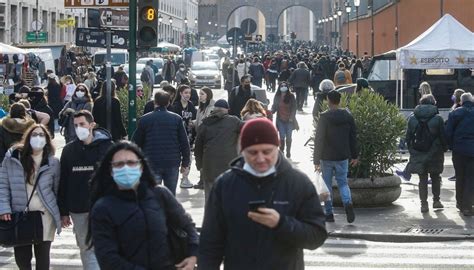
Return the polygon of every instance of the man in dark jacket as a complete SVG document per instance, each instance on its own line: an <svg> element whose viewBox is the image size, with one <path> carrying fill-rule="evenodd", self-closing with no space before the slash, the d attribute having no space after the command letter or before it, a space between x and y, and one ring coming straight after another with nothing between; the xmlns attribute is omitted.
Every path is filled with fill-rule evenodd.
<svg viewBox="0 0 474 270"><path fill-rule="evenodd" d="M223 260L226 269L267 270L299 270L304 269L303 249L315 249L322 245L327 237L324 221L324 216L315 187L306 175L292 167L278 150L279 140L277 131L272 122L264 118L259 118L247 121L242 129L240 141L242 156L231 163L231 169L220 176L212 188L206 207L199 247L198 269L219 270Z"/></svg>
<svg viewBox="0 0 474 270"><path fill-rule="evenodd" d="M456 206L466 216L473 216L474 212L472 208L472 203L474 180L474 125L472 124L474 121L474 103L472 95L470 93L466 93L461 96L461 107L456 109L449 114L449 116L446 127L446 134L450 148L453 151L452 156L456 177Z"/></svg>
<svg viewBox="0 0 474 270"><path fill-rule="evenodd" d="M170 101L170 94L162 90L158 90L155 95L155 110L151 113L146 114L139 120L137 128L132 139L145 153L156 176L156 180L160 183L163 181L165 186L175 195L176 189L180 170L182 173L188 170L190 162L190 148L185 128L181 117L175 113L170 112L166 109L169 105Z"/></svg>
<svg viewBox="0 0 474 270"><path fill-rule="evenodd" d="M261 89L262 85L262 80L265 74L265 70L264 66L260 63L260 61L258 57L256 57L253 59L253 63L250 65L249 70L249 74L252 76L251 79L252 84L259 86Z"/></svg>
<svg viewBox="0 0 474 270"><path fill-rule="evenodd" d="M108 149L112 144L112 139L107 130L99 128L94 129L95 123L92 115L89 111L83 110L74 114L74 124L77 134L77 138L66 145L62 152L60 161L61 167L58 202L63 227L71 226L71 218L74 225L74 230L78 246L80 250L81 259L84 269L100 269L97 262L93 249L88 249L89 246L86 240L88 230L89 208L89 180L92 174L97 168L98 164Z"/></svg>
<svg viewBox="0 0 474 270"><path fill-rule="evenodd" d="M204 189L206 202L215 179L221 174L229 168L229 163L238 156L237 147L237 142L242 122L236 117L228 114L229 104L224 100L220 98L214 105L214 109L208 117L204 119L200 127L196 139L194 152L197 168L201 173L201 178L204 184Z"/></svg>
<svg viewBox="0 0 474 270"><path fill-rule="evenodd" d="M332 179L334 175L341 195L347 217L347 221L350 223L354 222L355 216L352 203L351 192L347 181L347 177L349 165L349 159L352 158L350 165L356 165L358 156L356 141L356 128L354 118L347 110L339 108L341 96L339 92L332 90L327 95L329 106L329 110L321 113L318 125L316 131L313 161L317 172L322 171L322 176L331 193L332 199ZM334 222L332 200L325 201L326 222Z"/></svg>
<svg viewBox="0 0 474 270"><path fill-rule="evenodd" d="M288 81L293 87L296 94L297 106L298 111L303 111L303 106L306 100L308 93L308 88L311 82L311 78L309 70L304 62L300 62L297 69L292 73L288 80Z"/></svg>
<svg viewBox="0 0 474 270"><path fill-rule="evenodd" d="M229 110L230 108L229 114L240 118L240 113L243 108L249 99L252 98L256 99L256 93L251 89L251 85L250 76L245 75L240 79L241 85L233 88L229 96Z"/></svg>

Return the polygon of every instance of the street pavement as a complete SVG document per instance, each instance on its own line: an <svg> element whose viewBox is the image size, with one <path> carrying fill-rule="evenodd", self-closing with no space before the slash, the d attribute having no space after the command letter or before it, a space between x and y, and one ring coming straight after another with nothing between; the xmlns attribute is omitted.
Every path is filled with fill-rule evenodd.
<svg viewBox="0 0 474 270"><path fill-rule="evenodd" d="M462 216L455 207L455 183L446 179L454 173L449 152L446 156L441 195L441 200L445 206L444 209L422 214L418 198L417 177L413 176L411 181L402 183L402 195L392 206L376 208L355 208L356 220L351 224L346 222L343 208L335 208L335 223L328 223L327 228L330 236L324 245L316 251L305 251L305 261L306 269L363 269L374 268L393 269L397 268L422 269L474 269L474 218ZM291 163L314 179L314 175L310 147L304 145L313 132L311 110L314 103L311 95L303 113L298 113L297 117L300 124L300 130L294 133ZM80 257L71 228L66 228L53 242L51 254L52 269L81 269ZM204 194L202 190L177 188L177 198L191 215L197 226L201 227L203 216ZM0 248L0 269L16 269L12 249ZM54 142L57 147L58 158L64 145L63 137L57 133ZM196 184L200 175L192 163L190 180ZM214 90L214 99L227 98L227 93L222 90ZM405 164L397 164L398 168L403 168ZM272 101L273 95L269 94L268 98ZM400 155L406 159L408 155Z"/></svg>

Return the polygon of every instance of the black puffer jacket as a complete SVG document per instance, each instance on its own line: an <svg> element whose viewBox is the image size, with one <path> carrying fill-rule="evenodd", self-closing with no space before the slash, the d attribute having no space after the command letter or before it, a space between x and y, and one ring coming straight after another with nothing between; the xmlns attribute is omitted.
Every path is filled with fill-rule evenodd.
<svg viewBox="0 0 474 270"><path fill-rule="evenodd" d="M280 154L275 173L269 176L261 178L256 178L243 170L244 161L242 157L232 162L232 168L220 176L214 185L207 203L200 240L198 267L203 270L218 270L223 259L226 270L304 270L303 249L315 249L322 245L327 237L325 226L325 217L315 187L305 174L293 168L289 162ZM280 213L280 221L276 228L271 229L254 222L248 218L249 201L266 200L266 207L272 208Z"/></svg>
<svg viewBox="0 0 474 270"><path fill-rule="evenodd" d="M119 190L115 188L111 189L106 196L98 200L94 205L91 211L91 232L96 255L100 266L102 270L123 270L127 269L134 270L145 269L168 270L175 269L171 256L167 236L168 231L166 217L169 216L174 218L169 222L184 229L189 235L188 248L191 256L196 256L197 252L199 239L192 220L185 212L182 206L166 188L158 186L153 190L142 182L136 192L132 190ZM157 197L161 195L161 200ZM163 206L161 202L167 205Z"/></svg>

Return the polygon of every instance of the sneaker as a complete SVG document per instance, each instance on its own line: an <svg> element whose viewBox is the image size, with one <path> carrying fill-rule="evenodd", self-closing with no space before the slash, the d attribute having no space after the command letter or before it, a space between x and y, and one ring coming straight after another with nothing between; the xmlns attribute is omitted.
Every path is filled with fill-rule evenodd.
<svg viewBox="0 0 474 270"><path fill-rule="evenodd" d="M456 175L454 175L450 177L447 179L450 181L456 181Z"/></svg>
<svg viewBox="0 0 474 270"><path fill-rule="evenodd" d="M423 202L421 202L421 207L420 209L422 213L425 213L429 211L428 203L425 201Z"/></svg>
<svg viewBox="0 0 474 270"><path fill-rule="evenodd" d="M406 171L397 170L395 171L397 175L403 179L405 181L410 181L411 179L411 174L404 172Z"/></svg>
<svg viewBox="0 0 474 270"><path fill-rule="evenodd" d="M351 204L349 204L344 207L346 214L348 224L349 223L353 223L355 219L355 214L353 209L353 205Z"/></svg>
<svg viewBox="0 0 474 270"><path fill-rule="evenodd" d="M189 189L189 188L193 188L193 184L189 181L190 180L186 178L182 178L180 186L180 188Z"/></svg>
<svg viewBox="0 0 474 270"><path fill-rule="evenodd" d="M439 209L444 208L444 205L439 201L434 201L433 204L433 208L435 209Z"/></svg>
<svg viewBox="0 0 474 270"><path fill-rule="evenodd" d="M328 222L335 222L334 215L332 214L327 215L325 217L325 221Z"/></svg>

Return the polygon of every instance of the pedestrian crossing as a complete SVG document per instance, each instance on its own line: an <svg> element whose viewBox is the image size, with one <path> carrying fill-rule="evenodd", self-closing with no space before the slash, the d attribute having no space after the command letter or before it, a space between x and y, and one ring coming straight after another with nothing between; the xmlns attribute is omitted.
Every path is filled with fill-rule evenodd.
<svg viewBox="0 0 474 270"><path fill-rule="evenodd" d="M345 269L474 269L474 243L466 241L414 243L400 243L374 242L362 240L329 238L322 247L314 251L305 250L305 265L307 270L328 269L332 270ZM51 252L51 269L82 269L79 251L75 244L75 239L71 229L67 228L53 241ZM12 248L0 248L0 269L17 269L14 259Z"/></svg>

